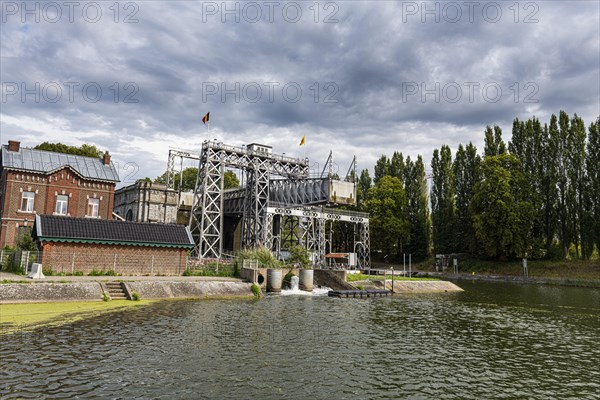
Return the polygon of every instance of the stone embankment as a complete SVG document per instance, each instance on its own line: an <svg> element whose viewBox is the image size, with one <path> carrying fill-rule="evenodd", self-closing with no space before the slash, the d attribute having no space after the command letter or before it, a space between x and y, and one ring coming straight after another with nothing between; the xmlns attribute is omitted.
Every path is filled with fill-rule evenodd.
<svg viewBox="0 0 600 400"><path fill-rule="evenodd" d="M394 281L393 290L394 294L419 293L429 293L452 292L461 292L464 290L452 282L440 280L438 281L434 280L414 281L405 281ZM391 281L387 281L386 287L388 290L392 290L392 286Z"/></svg>
<svg viewBox="0 0 600 400"><path fill-rule="evenodd" d="M251 284L243 281L230 279L221 281L215 280L171 280L163 277L159 280L142 280L138 281L131 277L131 281L123 282L129 293L135 292L143 299L156 299L187 298L191 299L210 298L252 297ZM0 303L54 302L77 301L102 301L104 292L102 282L96 281L79 281L75 282L43 282L21 283L8 283L0 284Z"/></svg>

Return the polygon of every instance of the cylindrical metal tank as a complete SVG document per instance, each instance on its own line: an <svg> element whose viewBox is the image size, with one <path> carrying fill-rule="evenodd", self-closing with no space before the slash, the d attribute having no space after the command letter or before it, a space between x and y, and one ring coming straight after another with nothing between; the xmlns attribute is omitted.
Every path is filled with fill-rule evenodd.
<svg viewBox="0 0 600 400"><path fill-rule="evenodd" d="M299 273L299 288L304 291L312 292L313 290L313 270L301 269Z"/></svg>
<svg viewBox="0 0 600 400"><path fill-rule="evenodd" d="M282 271L279 269L267 269L267 292L281 292L282 286Z"/></svg>

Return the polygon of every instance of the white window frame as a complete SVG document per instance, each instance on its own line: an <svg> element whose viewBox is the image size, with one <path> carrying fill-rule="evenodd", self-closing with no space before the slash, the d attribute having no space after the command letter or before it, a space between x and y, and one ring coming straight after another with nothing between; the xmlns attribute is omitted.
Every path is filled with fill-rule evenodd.
<svg viewBox="0 0 600 400"><path fill-rule="evenodd" d="M21 206L20 204L21 207L19 211L24 212L28 212L32 213L34 210L35 192L25 191L23 191L22 193ZM24 202L25 201L26 201L26 205L23 209Z"/></svg>
<svg viewBox="0 0 600 400"><path fill-rule="evenodd" d="M96 198L91 198L89 199L88 200L88 217L93 218L98 218L99 216L99 210L100 200Z"/></svg>
<svg viewBox="0 0 600 400"><path fill-rule="evenodd" d="M67 215L68 213L68 208L69 196L67 195L58 195L56 200L55 213L57 215Z"/></svg>

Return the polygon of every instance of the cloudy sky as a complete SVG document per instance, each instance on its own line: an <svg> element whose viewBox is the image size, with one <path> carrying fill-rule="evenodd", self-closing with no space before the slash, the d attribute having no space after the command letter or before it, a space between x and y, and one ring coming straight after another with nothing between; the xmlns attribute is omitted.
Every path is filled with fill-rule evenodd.
<svg viewBox="0 0 600 400"><path fill-rule="evenodd" d="M331 149L339 168L345 171L355 154L360 168L372 168L378 156L398 150L413 157L421 153L428 165L434 148L473 141L481 151L484 126L499 123L509 141L512 119L536 116L544 122L560 110L581 115L587 124L600 114L600 10L598 1L399 2L385 1L290 2L110 1L86 2L15 2L2 0L0 38L2 95L0 118L2 144L13 138L30 147L46 140L76 145L88 142L111 152L125 184L145 176L154 177L165 171L169 146L198 151L204 139L216 139L236 145L258 142L274 146L274 152L311 158L311 162L322 165ZM200 119L210 110L210 133ZM306 134L306 146L297 145Z"/></svg>

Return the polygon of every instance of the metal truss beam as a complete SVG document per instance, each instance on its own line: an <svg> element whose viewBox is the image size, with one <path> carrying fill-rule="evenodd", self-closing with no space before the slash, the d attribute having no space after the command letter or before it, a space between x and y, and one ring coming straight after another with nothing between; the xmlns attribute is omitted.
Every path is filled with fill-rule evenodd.
<svg viewBox="0 0 600 400"><path fill-rule="evenodd" d="M287 244L300 244L317 255L317 265L323 265L326 248L326 221L341 221L355 224L355 238L353 252L357 253L359 267L363 269L370 267L370 252L369 219L367 213L355 212L344 210L327 209L318 207L277 207L267 206L266 211L266 221L272 221L277 217L284 219L284 235L279 242L279 246ZM282 234L274 231L270 237L274 237ZM282 248L271 247L277 252ZM267 229L271 229L271 224L267 223Z"/></svg>

